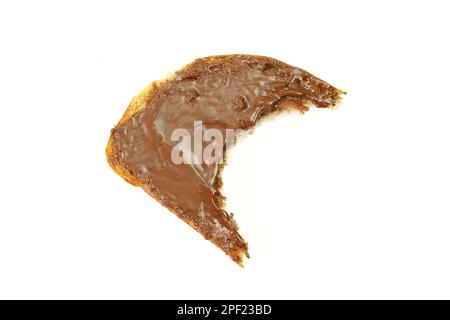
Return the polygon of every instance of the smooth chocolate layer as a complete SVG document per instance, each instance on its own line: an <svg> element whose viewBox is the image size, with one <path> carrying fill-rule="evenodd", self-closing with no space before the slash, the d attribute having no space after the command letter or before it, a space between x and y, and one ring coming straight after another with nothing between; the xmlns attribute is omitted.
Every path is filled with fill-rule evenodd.
<svg viewBox="0 0 450 320"><path fill-rule="evenodd" d="M309 102L320 108L324 108L336 105L342 92L307 72L270 58L244 55L229 55L199 59L176 73L174 78L154 86L145 102L145 107L114 128L111 135L112 153L108 158L112 166L119 165L141 185L148 192L204 236L230 255L232 259L241 264L243 255L248 255L247 244L240 235L230 214L223 210L223 197L220 191L221 183L220 174L222 163L189 163L175 164L171 157L173 148L179 142L171 140L174 130L184 128L194 137L194 122L201 123L203 132L210 128L218 129L225 138L227 129L247 129L253 126L258 119L277 110L293 107L305 111ZM209 143L202 141L202 148Z"/></svg>

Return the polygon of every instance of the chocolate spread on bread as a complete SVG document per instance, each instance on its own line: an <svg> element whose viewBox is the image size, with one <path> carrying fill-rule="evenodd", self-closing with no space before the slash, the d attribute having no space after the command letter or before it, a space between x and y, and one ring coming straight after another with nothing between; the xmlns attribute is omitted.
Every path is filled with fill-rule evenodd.
<svg viewBox="0 0 450 320"><path fill-rule="evenodd" d="M112 131L107 151L108 161L115 170L128 181L141 187L166 207L229 255L233 260L242 265L242 257L248 254L247 244L238 232L238 228L231 215L223 209L224 199L220 190L222 184L220 174L224 162L207 163L199 161L178 163L173 162L173 149L179 141L174 141L172 135L175 130L182 129L194 136L195 127L200 125L203 132L211 128L219 130L225 138L227 129L248 129L264 116L281 109L294 108L305 111L311 103L317 107L324 108L335 106L342 92L307 72L271 58L245 55L211 56L199 59L175 73L171 79L152 84L147 91L136 98L134 109L128 112ZM209 141L201 141L201 147L205 147Z"/></svg>

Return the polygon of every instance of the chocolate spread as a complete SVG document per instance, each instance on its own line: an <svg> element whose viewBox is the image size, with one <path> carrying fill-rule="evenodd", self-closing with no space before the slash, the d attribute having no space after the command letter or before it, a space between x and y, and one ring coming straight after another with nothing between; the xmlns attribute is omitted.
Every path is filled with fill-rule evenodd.
<svg viewBox="0 0 450 320"><path fill-rule="evenodd" d="M174 130L183 128L194 137L195 126L200 124L203 133L210 128L218 129L226 138L226 129L246 129L251 127L263 116L288 106L306 111L308 102L320 108L334 106L338 101L341 92L330 85L307 72L271 58L243 55L210 57L199 59L176 73L173 79L154 85L142 108L128 119L115 127L112 131L111 137L113 152L109 159L112 164L119 165L153 196L208 239L216 244L237 262L242 264L242 255L247 255L247 244L239 234L235 223L230 214L223 210L223 197L220 191L221 184L220 173L223 163L209 163L201 162L176 164L171 156L174 148L179 141L173 141L172 136ZM202 141L202 148L210 142Z"/></svg>

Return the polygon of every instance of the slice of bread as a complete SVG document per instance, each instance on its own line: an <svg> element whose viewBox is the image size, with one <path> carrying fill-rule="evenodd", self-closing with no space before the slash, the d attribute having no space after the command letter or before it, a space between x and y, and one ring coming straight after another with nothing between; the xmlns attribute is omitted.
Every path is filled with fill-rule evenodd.
<svg viewBox="0 0 450 320"><path fill-rule="evenodd" d="M231 215L224 210L224 198L220 191L222 184L220 175L224 165L223 161L211 164L174 163L170 156L176 143L169 138L175 129L180 128L194 134L194 130L189 124L193 121L202 121L204 129L217 127L220 132L224 133L226 129L248 129L265 116L287 109L296 109L305 112L310 104L323 108L335 107L344 93L305 71L268 57L245 55L211 56L199 59L161 80L154 82L133 99L122 117L111 133L106 150L107 160L114 171L132 185L138 186L221 249L242 267L243 256L249 257L247 244L238 232L238 228ZM222 158L226 156L225 145Z"/></svg>

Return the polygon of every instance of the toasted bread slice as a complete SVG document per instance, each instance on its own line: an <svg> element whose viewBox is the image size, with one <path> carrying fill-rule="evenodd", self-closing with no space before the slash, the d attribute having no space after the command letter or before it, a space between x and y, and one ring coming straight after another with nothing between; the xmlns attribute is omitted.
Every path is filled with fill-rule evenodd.
<svg viewBox="0 0 450 320"><path fill-rule="evenodd" d="M249 257L247 244L238 232L238 228L231 215L224 210L224 198L220 191L222 184L220 177L224 162L219 160L214 163L198 162L196 158L186 158L183 150L183 163L175 163L173 157L177 142L172 139L174 130L181 129L195 137L195 123L199 123L203 130L215 129L215 138L226 135L226 130L248 129L265 116L286 109L297 109L304 113L310 104L323 108L333 107L338 103L343 92L303 70L296 68L274 59L266 57L246 55L211 56L199 59L161 80L154 82L133 99L121 119L112 131L106 150L107 159L113 170L131 184L141 188L184 221L221 249L242 267L243 256ZM226 144L223 144L223 154L215 159L224 160L226 152ZM200 142L201 148L206 145L209 140Z"/></svg>

